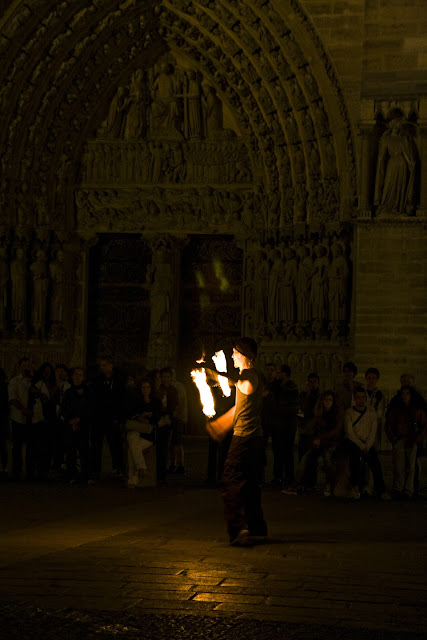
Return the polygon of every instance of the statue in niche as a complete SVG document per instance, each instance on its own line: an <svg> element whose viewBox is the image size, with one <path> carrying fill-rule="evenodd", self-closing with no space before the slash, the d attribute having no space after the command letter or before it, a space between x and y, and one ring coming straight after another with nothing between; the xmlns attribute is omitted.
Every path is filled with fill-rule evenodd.
<svg viewBox="0 0 427 640"><path fill-rule="evenodd" d="M206 137L213 137L218 136L219 133L223 131L223 118L222 103L216 94L215 89L209 85L204 88L203 105L204 121Z"/></svg>
<svg viewBox="0 0 427 640"><path fill-rule="evenodd" d="M153 262L148 267L146 276L147 281L150 285L150 338L154 337L168 337L171 329L171 295L174 282L172 269L169 260L168 250L163 246L153 251Z"/></svg>
<svg viewBox="0 0 427 640"><path fill-rule="evenodd" d="M149 142L150 155L151 159L148 174L149 172L149 181L155 184L159 183L161 178L163 158L163 147L161 142Z"/></svg>
<svg viewBox="0 0 427 640"><path fill-rule="evenodd" d="M342 245L338 242L334 242L331 247L332 259L329 269L328 276L329 317L332 322L342 322L346 320L347 314L348 287L349 275L349 267L346 258L344 254Z"/></svg>
<svg viewBox="0 0 427 640"><path fill-rule="evenodd" d="M201 113L201 90L199 74L195 71L189 71L187 75L188 84L187 88L188 106L188 124L187 126L188 130L187 134L189 138L200 138L202 128Z"/></svg>
<svg viewBox="0 0 427 640"><path fill-rule="evenodd" d="M293 322L295 319L295 284L297 277L297 263L295 250L291 248L286 248L284 252L285 264L283 282L283 296L282 319L288 322Z"/></svg>
<svg viewBox="0 0 427 640"><path fill-rule="evenodd" d="M327 250L324 246L319 244L315 247L314 252L315 260L314 260L312 281L311 286L310 301L312 309L312 318L319 320L323 320L326 318L328 302L328 271L329 263L327 254Z"/></svg>
<svg viewBox="0 0 427 640"><path fill-rule="evenodd" d="M284 269L284 262L280 250L274 250L272 257L272 264L269 276L268 289L268 320L270 328L274 328L279 323L282 318L283 298L282 300L283 291Z"/></svg>
<svg viewBox="0 0 427 640"><path fill-rule="evenodd" d="M174 139L181 139L182 135L180 129L182 122L178 100L178 96L181 92L179 79L172 65L165 62L161 64L160 70L152 85L151 122L151 134Z"/></svg>
<svg viewBox="0 0 427 640"><path fill-rule="evenodd" d="M33 288L32 321L33 328L35 336L39 338L43 337L45 324L46 312L46 303L48 288L47 265L46 255L44 251L39 249L36 254L36 259L30 266L30 271L32 276Z"/></svg>
<svg viewBox="0 0 427 640"><path fill-rule="evenodd" d="M124 135L124 139L128 140L133 139L139 139L144 136L146 128L146 105L144 91L144 86L143 69L138 69L132 76L130 84L128 102L129 106L125 120Z"/></svg>
<svg viewBox="0 0 427 640"><path fill-rule="evenodd" d="M297 318L299 322L304 323L308 322L311 317L311 305L310 301L311 281L313 273L313 261L308 247L302 244L298 249L299 262L296 283L297 311Z"/></svg>
<svg viewBox="0 0 427 640"><path fill-rule="evenodd" d="M389 124L389 129L381 136L377 164L375 188L374 203L377 207L376 216L387 215L411 215L414 210L414 184L416 163L415 158L414 141L402 131L402 119L394 118Z"/></svg>
<svg viewBox="0 0 427 640"><path fill-rule="evenodd" d="M261 335L264 333L267 319L268 307L268 293L269 265L265 252L261 250L258 252L257 269L254 281L254 313L257 332Z"/></svg>
<svg viewBox="0 0 427 640"><path fill-rule="evenodd" d="M303 78L308 94L312 100L316 100L319 96L319 92L317 83L315 79L311 73L308 67L306 67L303 72Z"/></svg>
<svg viewBox="0 0 427 640"><path fill-rule="evenodd" d="M15 257L12 261L10 267L10 272L12 285L11 308L11 315L15 331L18 333L23 333L25 324L26 298L26 260L24 248L17 247Z"/></svg>
<svg viewBox="0 0 427 640"><path fill-rule="evenodd" d="M319 133L322 137L330 134L329 124L329 120L327 115L324 109L322 101L313 103L313 110L318 127Z"/></svg>
<svg viewBox="0 0 427 640"><path fill-rule="evenodd" d="M65 288L65 280L64 253L59 249L54 260L49 264L49 271L51 287L51 301L50 310L51 332L51 337L58 338L61 336L62 332L64 316Z"/></svg>
<svg viewBox="0 0 427 640"><path fill-rule="evenodd" d="M324 173L324 177L332 177L336 175L336 169L335 152L333 144L330 138L326 138L323 145Z"/></svg>
<svg viewBox="0 0 427 640"><path fill-rule="evenodd" d="M4 247L0 247L0 315L0 331L4 331L6 327L6 312L8 299L7 294L7 286L9 279L9 271L6 250Z"/></svg>
<svg viewBox="0 0 427 640"><path fill-rule="evenodd" d="M98 131L98 135L102 137L114 138L123 139L126 111L129 105L129 100L128 96L129 92L127 87L119 87L110 105L109 111L106 119Z"/></svg>

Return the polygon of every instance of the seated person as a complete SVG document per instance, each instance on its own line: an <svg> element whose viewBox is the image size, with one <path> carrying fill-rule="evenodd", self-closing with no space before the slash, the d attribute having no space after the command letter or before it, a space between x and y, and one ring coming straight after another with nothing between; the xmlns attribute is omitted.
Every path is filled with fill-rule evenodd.
<svg viewBox="0 0 427 640"><path fill-rule="evenodd" d="M400 391L400 402L395 404L387 415L385 428L387 436L392 444L393 450L393 489L392 494L395 499L411 499L414 489L414 481L417 449L417 445L422 442L427 430L427 422L425 410L418 407L416 393L412 386L404 385Z"/></svg>
<svg viewBox="0 0 427 640"><path fill-rule="evenodd" d="M364 462L371 469L373 476L375 493L382 499L386 499L390 497L386 492L380 461L374 445L377 432L377 416L374 410L367 407L367 395L364 387L359 386L354 389L354 406L347 409L345 413L344 424L346 437L341 448L348 456L350 472L351 498L360 499L360 489L364 484Z"/></svg>
<svg viewBox="0 0 427 640"><path fill-rule="evenodd" d="M317 470L319 457L323 458L327 481L324 493L328 497L332 493L335 477L335 451L342 438L343 428L343 410L333 391L327 390L321 394L315 406L312 427L312 435L309 449L302 458L297 476L299 490L315 488L317 481Z"/></svg>
<svg viewBox="0 0 427 640"><path fill-rule="evenodd" d="M131 390L128 393L126 401L126 436L128 447L128 488L135 488L140 480L144 477L147 468L143 452L145 450L152 446L155 441L157 425L160 417L161 411L160 401L156 397L152 396L151 389L151 383L147 378L141 382L139 394Z"/></svg>

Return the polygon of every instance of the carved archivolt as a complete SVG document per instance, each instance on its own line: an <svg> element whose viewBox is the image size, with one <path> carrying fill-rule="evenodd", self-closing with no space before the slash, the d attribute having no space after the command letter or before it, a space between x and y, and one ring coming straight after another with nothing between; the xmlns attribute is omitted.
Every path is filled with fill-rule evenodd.
<svg viewBox="0 0 427 640"><path fill-rule="evenodd" d="M107 99L132 100L122 135L128 141L147 131L149 123L137 106L143 104L144 93L138 84L138 74L149 73L167 46L189 60L186 79L188 111L183 138L195 141L205 125L211 134L219 127L218 100L233 116L237 137L245 140L255 183L279 195L277 223L317 219L320 209L328 221L346 215L354 192L352 142L340 91L327 57L298 3L287 2L277 10L272 0L260 3L164 1L153 11L152 3L105 0L67 2L28 0L7 13L0 24L0 51L2 55L0 102L6 122L0 133L2 165L1 204L8 211L9 224L27 224L37 215L48 224L70 229L75 223L70 193L79 179L78 171L86 142L101 125L101 119L107 119L106 130L116 134L117 123L108 122L107 108L100 112L99 105L108 105ZM167 69L155 74L150 119L155 121L160 137L169 138L176 133L176 104L167 100L167 91L176 92L175 75ZM199 110L200 78L213 89L211 119L204 124ZM308 60L316 60L316 69L324 69L318 84ZM117 94L124 76L127 95Z"/></svg>

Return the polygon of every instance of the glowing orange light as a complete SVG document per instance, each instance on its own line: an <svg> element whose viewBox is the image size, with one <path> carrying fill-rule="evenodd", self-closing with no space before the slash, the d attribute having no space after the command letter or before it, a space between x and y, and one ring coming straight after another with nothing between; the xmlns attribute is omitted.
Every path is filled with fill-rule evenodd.
<svg viewBox="0 0 427 640"><path fill-rule="evenodd" d="M216 415L216 413L214 405L214 401L211 389L207 382L207 378L206 373L203 368L202 370L195 370L191 371L191 376L199 391L201 400L203 413L210 418Z"/></svg>
<svg viewBox="0 0 427 640"><path fill-rule="evenodd" d="M221 350L215 353L212 357L212 359L218 372L223 373L227 373L227 363L224 351ZM231 390L226 377L222 376L218 376L218 381L224 396L228 398L231 394Z"/></svg>

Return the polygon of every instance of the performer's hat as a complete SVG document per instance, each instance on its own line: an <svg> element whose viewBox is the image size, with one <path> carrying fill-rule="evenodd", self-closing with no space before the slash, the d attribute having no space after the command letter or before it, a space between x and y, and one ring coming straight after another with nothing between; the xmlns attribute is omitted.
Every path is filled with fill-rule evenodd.
<svg viewBox="0 0 427 640"><path fill-rule="evenodd" d="M257 353L257 345L256 341L252 338L248 337L241 337L234 340L233 345L234 349L235 349L240 353L246 357L251 360L255 360Z"/></svg>

